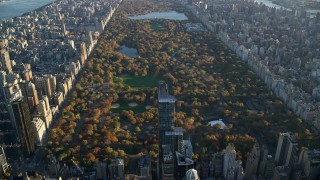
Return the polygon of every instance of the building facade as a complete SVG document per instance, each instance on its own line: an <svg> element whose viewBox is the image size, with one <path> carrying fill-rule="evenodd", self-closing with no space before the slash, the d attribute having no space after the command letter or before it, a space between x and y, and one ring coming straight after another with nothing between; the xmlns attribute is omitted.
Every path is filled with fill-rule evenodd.
<svg viewBox="0 0 320 180"><path fill-rule="evenodd" d="M112 180L121 180L125 178L124 167L124 160L122 159L115 159L113 163L112 163L108 166L109 172L109 179Z"/></svg>
<svg viewBox="0 0 320 180"><path fill-rule="evenodd" d="M12 109L14 117L14 121L17 131L18 136L25 155L29 156L30 155L34 153L36 146L36 141L34 135L34 131L32 123L32 119L29 110L28 104L26 98L22 97L20 97L12 102Z"/></svg>
<svg viewBox="0 0 320 180"><path fill-rule="evenodd" d="M5 155L3 147L1 145L0 150L0 177L4 176L2 175L5 174L8 170L9 166L6 159L6 155Z"/></svg>
<svg viewBox="0 0 320 180"><path fill-rule="evenodd" d="M4 71L8 74L11 74L12 72L11 62L10 59L9 52L8 50L3 48L4 49L0 49L0 70Z"/></svg>
<svg viewBox="0 0 320 180"><path fill-rule="evenodd" d="M32 122L33 124L34 132L37 143L38 146L42 146L44 144L42 144L44 137L46 133L46 127L44 122L41 118L37 117L35 117Z"/></svg>
<svg viewBox="0 0 320 180"><path fill-rule="evenodd" d="M293 167L296 162L297 151L297 147L298 145L294 137L291 133L280 133L279 140L278 138L278 143L275 158L275 162L277 166L288 166Z"/></svg>
<svg viewBox="0 0 320 180"><path fill-rule="evenodd" d="M299 165L301 168L303 173L306 177L308 180L320 178L320 149L314 149L310 150L307 148L302 148L299 158Z"/></svg>
<svg viewBox="0 0 320 180"><path fill-rule="evenodd" d="M158 126L158 134L159 154L158 167L159 179L162 179L162 174L167 174L166 171L171 169L174 163L174 154L172 151L171 147L163 148L165 147L163 147L166 143L171 141L171 137L170 136L166 136L166 131L170 131L173 130L174 126L175 101L175 98L169 94L168 86L165 82L161 82L159 83L158 92L158 111L159 115ZM167 155L165 156L172 156L172 162L171 160L167 160L164 156L164 150L166 150ZM171 155L168 154L170 153Z"/></svg>
<svg viewBox="0 0 320 180"><path fill-rule="evenodd" d="M45 123L47 129L49 129L50 126L53 118L52 113L50 107L49 100L47 96L43 96L42 98L43 99L39 101L39 104L37 108L38 109L38 113L41 118Z"/></svg>

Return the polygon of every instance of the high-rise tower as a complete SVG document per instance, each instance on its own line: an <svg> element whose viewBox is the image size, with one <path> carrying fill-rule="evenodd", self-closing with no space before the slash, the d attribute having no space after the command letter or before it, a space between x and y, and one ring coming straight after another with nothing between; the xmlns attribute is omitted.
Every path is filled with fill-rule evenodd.
<svg viewBox="0 0 320 180"><path fill-rule="evenodd" d="M299 158L299 165L307 178L308 179L319 179L320 177L320 149L314 149L302 148Z"/></svg>
<svg viewBox="0 0 320 180"><path fill-rule="evenodd" d="M42 97L44 95L48 96L49 99L51 99L52 95L51 85L50 80L50 78L46 76L40 77L36 76L34 79L34 83L37 89L38 95L38 97Z"/></svg>
<svg viewBox="0 0 320 180"><path fill-rule="evenodd" d="M245 174L245 179L248 180L252 180L258 178L258 177L266 179L271 179L273 175L274 164L274 160L271 155L268 154L268 149L263 145L261 146L257 143L256 142L252 150L247 159Z"/></svg>
<svg viewBox="0 0 320 180"><path fill-rule="evenodd" d="M175 117L174 119L175 111L175 98L169 94L168 87L166 83L160 81L158 89L158 115L159 113L158 129L159 157L158 162L158 180L178 180L183 179L188 169L194 165L194 161L192 159L192 154L193 150L192 145L190 139L184 140L183 137L183 127L175 127Z"/></svg>
<svg viewBox="0 0 320 180"><path fill-rule="evenodd" d="M29 108L29 109L31 113L34 112L35 107L39 104L39 101L37 91L35 85L30 81L22 81L18 83L21 90L23 96L27 98L28 98Z"/></svg>
<svg viewBox="0 0 320 180"><path fill-rule="evenodd" d="M168 174L166 169L170 166L171 172L173 169L173 159L174 153L169 145L166 145L166 143L171 141L171 137L170 136L166 136L166 131L172 131L174 128L174 124L175 102L175 98L169 94L169 92L167 84L163 82L160 82L158 88L158 112L159 116L158 125L158 135L159 153L158 168L159 166L158 172L159 170L159 179L164 179L163 174ZM173 178L173 172L171 173L171 178ZM167 161L167 160L170 156L171 160ZM166 167L162 166L166 165ZM164 156L165 153L165 158ZM167 163L170 162L169 164Z"/></svg>
<svg viewBox="0 0 320 180"><path fill-rule="evenodd" d="M4 173L6 173L9 167L7 162L3 147L1 145L0 150L0 176L2 177Z"/></svg>
<svg viewBox="0 0 320 180"><path fill-rule="evenodd" d="M161 147L164 145L164 142L168 142L164 139L166 138L165 133L166 131L170 131L174 129L174 123L175 103L175 98L169 94L168 87L166 83L162 82L159 83L158 92L158 104L159 102L158 109L159 116L158 127L158 131L159 153L160 157L162 157Z"/></svg>
<svg viewBox="0 0 320 180"><path fill-rule="evenodd" d="M32 124L32 118L30 114L29 109L28 103L26 98L21 97L16 99L12 102L12 109L14 117L14 121L19 139L20 142L25 153L25 155L31 155L35 150L36 145L36 141L34 136L34 132Z"/></svg>
<svg viewBox="0 0 320 180"><path fill-rule="evenodd" d="M286 166L293 167L295 162L296 162L297 151L297 147L298 145L294 137L291 133L280 133L280 136L278 142L275 158L275 162L277 166Z"/></svg>
<svg viewBox="0 0 320 180"><path fill-rule="evenodd" d="M11 64L9 53L7 49L0 49L0 70L4 71L8 74L11 74L12 73L12 69Z"/></svg>
<svg viewBox="0 0 320 180"><path fill-rule="evenodd" d="M258 168L259 163L260 159L261 152L260 147L258 143L256 143L253 148L247 159L246 167L246 171L245 169L246 174L245 175L247 180L253 180L257 174Z"/></svg>
<svg viewBox="0 0 320 180"><path fill-rule="evenodd" d="M7 162L6 155L5 156L3 148L4 147L0 146L0 177L2 177L4 173L6 173L9 168L9 166Z"/></svg>

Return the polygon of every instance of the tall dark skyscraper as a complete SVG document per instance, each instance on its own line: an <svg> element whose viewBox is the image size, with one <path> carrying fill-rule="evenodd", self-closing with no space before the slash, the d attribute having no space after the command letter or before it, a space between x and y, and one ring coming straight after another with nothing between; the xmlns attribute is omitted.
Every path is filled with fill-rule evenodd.
<svg viewBox="0 0 320 180"><path fill-rule="evenodd" d="M159 116L158 127L158 134L159 148L160 150L164 142L168 142L164 139L166 138L165 133L166 131L170 131L174 129L174 122L175 104L175 100L174 96L171 96L168 91L168 87L166 83L162 82L159 83L158 94L158 104L159 102L158 109Z"/></svg>
<svg viewBox="0 0 320 180"><path fill-rule="evenodd" d="M34 135L34 131L32 125L32 118L30 114L29 109L28 103L26 98L20 97L12 102L12 109L14 117L14 121L18 136L25 155L29 155L33 153L35 151L36 145L36 141Z"/></svg>
<svg viewBox="0 0 320 180"><path fill-rule="evenodd" d="M253 148L247 159L246 168L246 173L245 175L247 180L253 180L257 174L258 170L259 160L260 162L261 151L260 147L258 143L256 143Z"/></svg>
<svg viewBox="0 0 320 180"><path fill-rule="evenodd" d="M280 133L275 157L275 161L277 166L286 166L293 167L293 166L296 161L297 151L297 147L298 145L292 133Z"/></svg>
<svg viewBox="0 0 320 180"><path fill-rule="evenodd" d="M158 111L159 115L158 130L159 153L158 166L158 180L178 180L183 179L186 173L190 167L194 165L194 161L192 159L192 155L193 149L190 140L183 140L183 127L175 127L175 117L174 119L175 111L175 98L169 94L168 87L166 83L160 81L158 89Z"/></svg>
<svg viewBox="0 0 320 180"><path fill-rule="evenodd" d="M0 176L4 176L2 175L7 172L8 168L8 164L6 160L6 157L4 152L3 147L0 147Z"/></svg>
<svg viewBox="0 0 320 180"><path fill-rule="evenodd" d="M172 139L165 139L171 137L166 136L166 131L172 131L174 128L174 124L175 102L175 98L169 94L169 92L167 84L163 82L159 82L158 93L158 111L159 115L158 128L158 133L159 155L159 159L158 163L159 171L159 179L163 179L162 174L163 170L166 170L162 168L164 160L168 158L164 158L164 151L166 148L164 147L165 143L170 141ZM171 157L172 159L174 155L171 150L168 150L165 154ZM173 158L171 162L171 160L170 159L171 168L169 169L173 170ZM167 149L171 147L167 146L166 145ZM172 155L168 155L169 151L170 153ZM172 174L173 176L173 171Z"/></svg>
<svg viewBox="0 0 320 180"><path fill-rule="evenodd" d="M272 178L273 174L274 164L274 160L271 155L268 154L268 150L265 145L260 146L259 143L256 143L253 148L247 159L245 175L245 179L247 180L251 180L259 178L270 179Z"/></svg>

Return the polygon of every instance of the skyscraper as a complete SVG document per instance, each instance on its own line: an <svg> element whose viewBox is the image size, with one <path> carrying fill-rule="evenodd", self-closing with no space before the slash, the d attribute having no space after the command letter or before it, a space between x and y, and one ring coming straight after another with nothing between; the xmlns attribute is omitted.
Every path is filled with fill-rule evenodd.
<svg viewBox="0 0 320 180"><path fill-rule="evenodd" d="M81 51L81 65L83 65L87 59L87 53L86 44L83 42L82 42L80 47Z"/></svg>
<svg viewBox="0 0 320 180"><path fill-rule="evenodd" d="M7 171L9 166L8 165L7 160L6 162L6 158L2 145L0 148L0 177L2 177L4 173L8 172Z"/></svg>
<svg viewBox="0 0 320 180"><path fill-rule="evenodd" d="M19 72L20 76L23 80L28 81L32 80L33 76L32 72L31 65L26 63L20 63L18 64L13 67L13 71L18 72Z"/></svg>
<svg viewBox="0 0 320 180"><path fill-rule="evenodd" d="M320 178L320 149L314 149L302 148L299 158L299 164L305 176L309 179L315 179Z"/></svg>
<svg viewBox="0 0 320 180"><path fill-rule="evenodd" d="M34 77L34 83L37 89L38 95L38 97L42 97L43 95L47 95L49 99L50 98L52 97L52 92L50 84L50 80L49 77L43 76L45 77Z"/></svg>
<svg viewBox="0 0 320 180"><path fill-rule="evenodd" d="M28 98L29 108L30 112L33 112L35 108L39 103L37 91L35 85L30 81L22 81L18 83L21 90L23 96L27 98Z"/></svg>
<svg viewBox="0 0 320 180"><path fill-rule="evenodd" d="M211 172L210 175L217 178L222 178L223 176L223 168L224 154L222 152L218 152L214 154L213 155L211 168Z"/></svg>
<svg viewBox="0 0 320 180"><path fill-rule="evenodd" d="M139 176L144 178L145 179L152 179L151 176L151 158L149 154L145 155L144 155L139 159L138 163L139 171Z"/></svg>
<svg viewBox="0 0 320 180"><path fill-rule="evenodd" d="M233 168L236 161L236 153L234 145L235 144L229 143L225 150L224 158L223 163L224 161L223 166L223 177L226 178L227 178L232 175Z"/></svg>
<svg viewBox="0 0 320 180"><path fill-rule="evenodd" d="M108 166L109 170L109 179L114 180L120 179L124 179L125 176L123 175L125 174L124 171L124 160L122 159L115 159L113 163L112 163Z"/></svg>
<svg viewBox="0 0 320 180"><path fill-rule="evenodd" d="M5 146L6 157L15 158L19 150L18 146L20 146L20 145L17 140L17 135L15 126L12 120L13 115L11 105L11 99L16 97L20 97L21 95L21 89L20 91L18 84L14 85L5 83L0 89L1 89L0 102L0 131L3 133L0 133L0 144L5 145L9 145L9 147Z"/></svg>
<svg viewBox="0 0 320 180"><path fill-rule="evenodd" d="M270 155L268 154L268 150L266 146L263 146L261 150L259 168L259 175L265 178L266 179L271 179L273 175L274 171L275 163L274 158Z"/></svg>
<svg viewBox="0 0 320 180"><path fill-rule="evenodd" d="M294 137L291 133L280 133L280 136L278 142L275 158L275 162L277 166L286 166L293 167L296 162L297 148L298 145Z"/></svg>
<svg viewBox="0 0 320 180"><path fill-rule="evenodd" d="M167 84L163 82L159 82L158 93L158 112L159 116L158 127L158 135L159 153L158 168L159 166L158 172L159 170L159 179L162 179L162 175L165 169L164 170L162 166L166 164L167 163L163 163L165 160L163 150L164 152L164 149L168 149L166 153L167 154L169 154L169 150L170 152L172 160L168 161L173 166L173 159L174 154L170 146L166 148L162 147L166 143L171 141L171 137L170 136L166 136L166 131L170 131L174 129L174 124L175 102L175 98L169 94L169 92Z"/></svg>
<svg viewBox="0 0 320 180"><path fill-rule="evenodd" d="M170 146L171 145L162 145L162 146L159 150L159 152L161 148L162 154L162 158L159 157L158 166L159 164L159 180L174 180L174 153L173 155L172 150Z"/></svg>
<svg viewBox="0 0 320 180"><path fill-rule="evenodd" d="M28 85L28 97L32 97L34 103L34 107L35 106L39 104L39 101L37 91L35 85L33 83L29 82Z"/></svg>
<svg viewBox="0 0 320 180"><path fill-rule="evenodd" d="M57 86L56 80L56 76L55 76L51 74L49 75L44 75L44 77L49 79L50 89L52 95L55 93Z"/></svg>
<svg viewBox="0 0 320 180"><path fill-rule="evenodd" d="M271 179L273 175L274 164L274 160L271 155L268 155L268 150L265 146L261 146L257 143L255 143L254 147L249 155L247 160L245 173L245 177L247 180L254 179L258 178Z"/></svg>
<svg viewBox="0 0 320 180"><path fill-rule="evenodd" d="M167 84L163 82L160 82L158 90L158 104L159 102L158 109L159 116L158 127L158 134L159 148L165 141L165 137L166 139L165 133L166 131L170 131L174 129L174 123L175 103L175 98L169 94L169 92ZM167 142L170 140L166 141Z"/></svg>
<svg viewBox="0 0 320 180"><path fill-rule="evenodd" d="M49 101L47 96L43 96L42 99L43 100L40 100L38 105L37 107L38 113L43 121L44 121L47 129L49 129L50 126L52 121L52 113L50 108Z"/></svg>
<svg viewBox="0 0 320 180"><path fill-rule="evenodd" d="M32 124L34 129L35 139L36 139L37 145L42 146L43 144L43 140L46 133L46 126L44 122L41 118L37 117L34 117L32 123L34 124Z"/></svg>
<svg viewBox="0 0 320 180"><path fill-rule="evenodd" d="M245 172L246 172L245 176L247 180L253 180L254 178L257 174L258 168L260 157L260 147L258 143L255 143L255 144L252 150L247 159L246 168Z"/></svg>
<svg viewBox="0 0 320 180"><path fill-rule="evenodd" d="M189 168L194 166L194 161L192 158L193 147L192 146L190 140L183 140L182 143L182 151L175 151L175 162L174 167L175 179L180 180L178 179L183 179L183 178L188 170Z"/></svg>
<svg viewBox="0 0 320 180"><path fill-rule="evenodd" d="M4 71L8 74L11 74L12 73L12 69L11 64L9 53L7 49L0 49L0 70Z"/></svg>
<svg viewBox="0 0 320 180"><path fill-rule="evenodd" d="M97 178L99 180L103 179L107 179L107 175L108 167L106 162L98 162L97 160L96 164L96 168Z"/></svg>
<svg viewBox="0 0 320 180"><path fill-rule="evenodd" d="M178 180L183 179L186 173L190 167L194 165L194 161L192 157L193 148L190 140L183 140L183 127L175 127L175 117L174 119L175 111L175 98L169 94L168 87L164 82L160 82L158 89L158 111L159 115L158 128L159 157L158 162L158 179L163 180L174 179Z"/></svg>
<svg viewBox="0 0 320 180"><path fill-rule="evenodd" d="M2 102L5 102L6 106L11 106L11 102L15 99L16 99L22 96L22 92L20 88L18 83L12 83L8 84L8 82L3 88L4 91L3 96L4 97ZM13 116L12 112L10 115Z"/></svg>
<svg viewBox="0 0 320 180"><path fill-rule="evenodd" d="M30 155L34 152L35 148L36 142L34 135L34 131L32 123L32 119L29 110L28 103L26 98L21 97L16 99L12 102L12 109L14 117L14 121L17 132L19 139L20 142L24 151L25 155Z"/></svg>
<svg viewBox="0 0 320 180"><path fill-rule="evenodd" d="M289 180L290 178L290 168L287 166L277 166L274 170L273 178L271 179L278 180Z"/></svg>
<svg viewBox="0 0 320 180"><path fill-rule="evenodd" d="M0 71L0 98L1 102L4 102L5 100L5 93L3 88L7 82L6 81L6 72L4 71Z"/></svg>

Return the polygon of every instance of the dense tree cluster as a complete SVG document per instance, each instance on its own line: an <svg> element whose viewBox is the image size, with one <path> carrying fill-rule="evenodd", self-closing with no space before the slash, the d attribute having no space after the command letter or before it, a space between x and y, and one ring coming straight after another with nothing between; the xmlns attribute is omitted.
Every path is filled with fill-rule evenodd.
<svg viewBox="0 0 320 180"><path fill-rule="evenodd" d="M304 144L312 143L313 135L302 121L282 104L264 85L252 71L238 58L208 32L187 32L184 28L185 21L157 20L129 20L127 15L146 13L150 11L161 11L170 10L185 11L180 7L168 2L153 2L141 0L123 2L108 25L107 30L104 34L82 72L78 81L68 100L60 118L51 133L47 148L48 156L56 155L60 161L76 157L84 164L90 164L97 159L108 160L117 156L124 157L128 154L135 154L148 151L153 157L157 157L157 110L153 108L138 113L129 108L117 114L111 106L115 103L128 103L133 102L145 106L156 106L157 102L156 87L141 90L135 89L125 84L121 78L123 74L135 77L157 75L169 83L173 94L177 99L176 125L184 128L194 141L195 157L222 149L231 141L237 146L239 160L245 156L254 142L254 137L260 137L265 140L268 145L274 146L279 132L291 131L296 133L296 138ZM118 52L121 45L137 49L139 56L135 58L128 57ZM208 119L223 118L227 126L226 130L220 130L220 126L212 127L208 125ZM155 24L164 28L160 30L153 30Z"/></svg>

